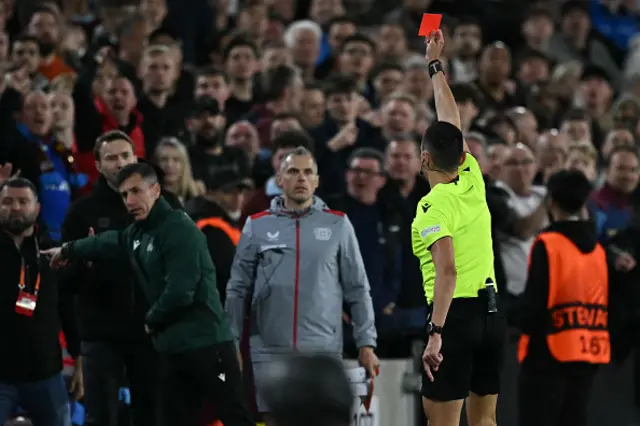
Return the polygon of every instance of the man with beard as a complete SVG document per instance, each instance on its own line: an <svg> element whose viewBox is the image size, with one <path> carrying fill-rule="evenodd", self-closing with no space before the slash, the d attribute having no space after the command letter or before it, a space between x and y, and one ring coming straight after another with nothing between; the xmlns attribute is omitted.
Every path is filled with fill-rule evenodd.
<svg viewBox="0 0 640 426"><path fill-rule="evenodd" d="M74 358L78 360L79 348L73 312L73 300L71 294L62 291L47 263L39 254L39 250L46 242L35 227L40 208L35 187L31 182L23 178L13 178L4 182L0 189L0 292L0 323L3 327L0 336L0 425L8 420L18 405L27 411L34 425L71 426L67 389L62 374L62 352L58 337L61 327L64 331L68 350ZM78 367L72 382L76 397L82 397L82 371Z"/></svg>
<svg viewBox="0 0 640 426"><path fill-rule="evenodd" d="M208 97L204 97L197 100L189 125L195 145L191 147L189 154L194 178L206 182L210 180L210 176L218 173L220 169L229 169L243 177L250 176L249 161L245 152L239 148L226 146L223 144L226 119L217 100Z"/></svg>
<svg viewBox="0 0 640 426"><path fill-rule="evenodd" d="M76 308L80 321L80 332L83 361L82 365L86 386L85 405L87 410L86 425L114 426L118 424L118 390L126 376L132 396L132 413L135 426L156 425L158 402L154 388L158 385L158 359L150 341L144 332L144 317L149 307L141 290L136 284L134 273L126 263L103 260L91 264L78 264L64 275L63 285L74 290L78 295ZM62 240L66 242L85 237L91 228L97 234L112 230L122 230L132 221L118 192L116 181L118 172L127 165L137 163L132 141L123 131L110 131L96 140L94 152L96 164L100 175L90 195L77 201L71 205L62 227ZM181 204L173 194L163 192L163 197L175 208Z"/></svg>
<svg viewBox="0 0 640 426"><path fill-rule="evenodd" d="M40 49L41 60L40 65L40 73L45 77L51 81L61 74L68 73L75 73L75 71L70 67L55 53L55 49L58 44L60 36L60 22L59 18L51 7L46 5L41 5L34 9L30 18L27 29L28 34L34 36L38 41Z"/></svg>

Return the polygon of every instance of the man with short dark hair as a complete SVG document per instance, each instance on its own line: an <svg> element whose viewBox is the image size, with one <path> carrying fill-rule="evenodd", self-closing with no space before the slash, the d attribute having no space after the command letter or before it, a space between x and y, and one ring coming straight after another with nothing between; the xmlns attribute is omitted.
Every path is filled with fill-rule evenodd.
<svg viewBox="0 0 640 426"><path fill-rule="evenodd" d="M10 178L0 186L0 296L0 323L3 329L0 338L0 424L4 424L11 416L18 405L27 412L35 425L71 426L68 402L68 394L62 374L63 365L59 340L59 333L62 327L66 338L68 350L76 361L80 352L73 307L73 295L60 284L46 262L39 254L40 247L50 244L50 239L38 232L36 225L40 207L35 186L25 178ZM82 398L82 373L78 362L73 383L75 397Z"/></svg>
<svg viewBox="0 0 640 426"><path fill-rule="evenodd" d="M132 395L132 413L135 426L155 425L157 421L158 398L155 389L160 383L158 379L159 361L148 337L144 332L144 317L149 307L141 290L135 283L135 275L129 264L105 259L88 264L78 263L63 276L63 284L77 293L77 305L83 360L82 365L86 387L84 402L87 412L86 425L114 426L118 424L118 390L126 379ZM67 242L86 237L91 229L97 234L112 230L124 230L132 221L119 195L117 184L117 175L125 166L137 163L132 140L124 132L117 130L106 133L97 139L94 149L95 162L100 176L89 195L79 199L70 206L62 226L62 241ZM175 209L181 204L174 194L163 191L163 195Z"/></svg>
<svg viewBox="0 0 640 426"><path fill-rule="evenodd" d="M266 397L272 410L271 417L274 426L348 426L351 422L351 413L353 405L353 392L342 363L330 357L314 355L297 355L289 360L278 363L269 371L265 380Z"/></svg>
<svg viewBox="0 0 640 426"><path fill-rule="evenodd" d="M170 425L198 425L198 407L205 401L215 405L221 421L228 426L248 426L253 424L242 392L241 377L233 336L223 313L215 281L215 270L209 254L205 237L186 213L175 210L162 198L157 174L151 165L143 163L126 165L117 175L116 185L129 213L135 221L123 230L112 230L90 237L65 243L62 247L45 251L54 267L69 261L92 261L108 258L131 264L138 282L151 306L144 319L144 330L152 337L155 348L167 359L167 382L163 387L163 419Z"/></svg>
<svg viewBox="0 0 640 426"><path fill-rule="evenodd" d="M491 216L487 207L485 185L478 162L470 153L461 131L460 115L444 74L443 64L439 59L444 47L443 31L437 30L429 36L425 55L433 85L437 119L425 132L421 147L422 169L432 189L419 203L412 228L413 252L420 260L424 289L430 311L426 328L428 340L423 356L424 371L422 381L423 406L431 426L458 426L465 398L469 424L495 425L497 397L499 392L506 321L498 301L493 256L491 230Z"/></svg>

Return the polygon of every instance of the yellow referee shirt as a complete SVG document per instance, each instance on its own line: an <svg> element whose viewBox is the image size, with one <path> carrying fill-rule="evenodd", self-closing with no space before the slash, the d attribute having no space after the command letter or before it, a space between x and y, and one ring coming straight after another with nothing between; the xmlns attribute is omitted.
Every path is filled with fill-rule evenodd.
<svg viewBox="0 0 640 426"><path fill-rule="evenodd" d="M495 284L494 262L491 231L491 219L486 200L485 186L483 176L477 161L467 152L459 169L459 176L451 183L436 185L429 194L422 198L417 208L416 216L412 224L412 246L414 254L419 259L423 278L423 286L428 303L433 301L435 270L430 249L431 245L443 237L452 237L455 255L457 279L454 298L470 298L478 296L478 290L484 288L489 277Z"/></svg>

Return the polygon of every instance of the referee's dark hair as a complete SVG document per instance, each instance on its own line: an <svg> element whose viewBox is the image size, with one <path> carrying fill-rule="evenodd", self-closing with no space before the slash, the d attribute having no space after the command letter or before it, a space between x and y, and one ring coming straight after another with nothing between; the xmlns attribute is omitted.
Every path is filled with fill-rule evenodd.
<svg viewBox="0 0 640 426"><path fill-rule="evenodd" d="M460 129L450 123L442 121L436 121L426 129L421 142L421 150L428 152L436 169L445 172L451 172L456 171L459 166L464 150L463 134Z"/></svg>
<svg viewBox="0 0 640 426"><path fill-rule="evenodd" d="M129 164L119 171L117 178L117 183L118 187L124 183L128 179L135 175L139 175L142 179L151 184L159 183L159 178L154 168L151 164L141 162L139 163Z"/></svg>
<svg viewBox="0 0 640 426"><path fill-rule="evenodd" d="M550 177L547 183L549 197L552 203L567 214L572 215L578 214L586 204L593 189L591 184L586 177L581 171L573 170L561 170Z"/></svg>
<svg viewBox="0 0 640 426"><path fill-rule="evenodd" d="M298 355L274 365L269 371L265 381L264 393L265 401L276 426L348 426L351 422L351 415L354 398L352 390L342 364L339 360L325 356L317 355Z"/></svg>

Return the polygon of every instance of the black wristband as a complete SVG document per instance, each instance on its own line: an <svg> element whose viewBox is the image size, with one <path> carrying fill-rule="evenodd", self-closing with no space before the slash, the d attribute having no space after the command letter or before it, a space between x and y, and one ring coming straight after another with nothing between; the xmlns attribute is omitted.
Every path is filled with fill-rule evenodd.
<svg viewBox="0 0 640 426"><path fill-rule="evenodd" d="M444 72L444 68L442 62L438 59L429 62L428 67L429 75L432 80L433 76L439 72L445 73Z"/></svg>

